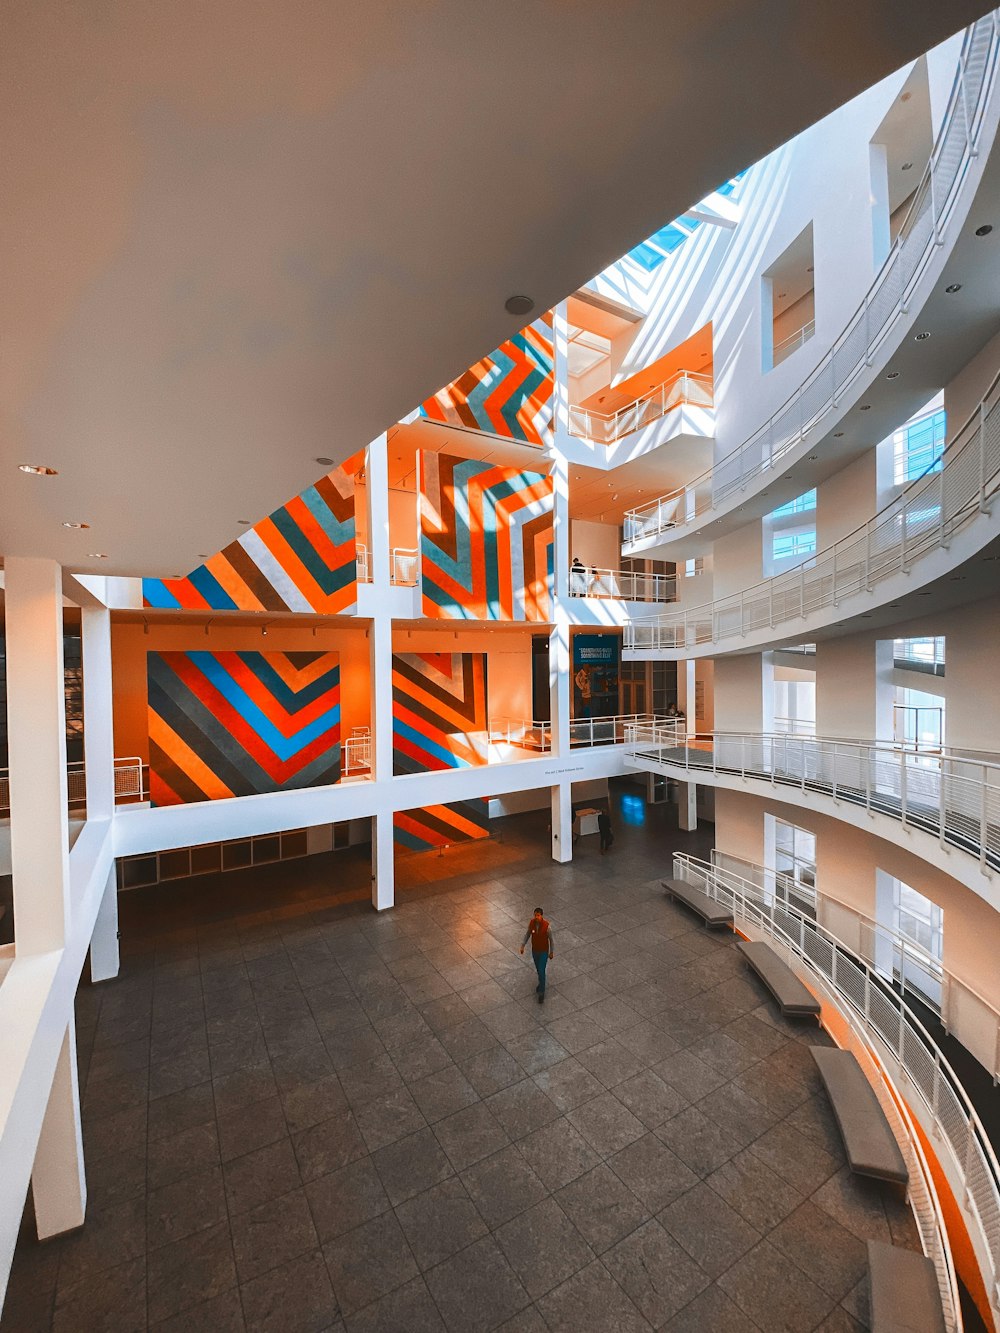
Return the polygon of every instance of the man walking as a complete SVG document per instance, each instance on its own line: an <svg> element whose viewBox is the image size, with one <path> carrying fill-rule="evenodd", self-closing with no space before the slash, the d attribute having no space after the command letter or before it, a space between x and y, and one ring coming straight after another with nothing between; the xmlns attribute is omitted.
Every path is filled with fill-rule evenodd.
<svg viewBox="0 0 1000 1333"><path fill-rule="evenodd" d="M614 841L614 834L612 828L610 817L607 811L601 810L598 815L598 827L600 838L600 850L602 855L611 848Z"/></svg>
<svg viewBox="0 0 1000 1333"><path fill-rule="evenodd" d="M520 955L524 954L525 948L530 938L532 951L532 958L538 977L538 985L536 989L539 1004L544 1003L546 980L546 971L547 963L553 956L553 935L549 923L544 917L542 907L536 907L520 949Z"/></svg>

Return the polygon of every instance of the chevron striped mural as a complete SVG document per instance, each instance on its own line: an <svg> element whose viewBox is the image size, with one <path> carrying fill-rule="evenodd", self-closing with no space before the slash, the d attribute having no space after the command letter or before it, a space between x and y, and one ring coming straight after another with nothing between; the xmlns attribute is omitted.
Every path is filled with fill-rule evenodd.
<svg viewBox="0 0 1000 1333"><path fill-rule="evenodd" d="M486 654L394 654L392 661L393 735L393 774L405 774L482 765L488 761L487 738ZM486 801L474 799L397 813L394 817L395 840L402 846L417 850L488 836Z"/></svg>
<svg viewBox="0 0 1000 1333"><path fill-rule="evenodd" d="M364 450L252 527L184 579L143 579L143 603L148 607L252 611L344 613L353 609L357 599L357 580L354 475L364 463Z"/></svg>
<svg viewBox="0 0 1000 1333"><path fill-rule="evenodd" d="M552 313L548 312L420 405L420 413L429 419L475 429L541 446L551 443L554 394L554 349Z"/></svg>
<svg viewBox="0 0 1000 1333"><path fill-rule="evenodd" d="M340 654L333 652L191 652L147 653L148 713L151 805L162 806L336 783L340 776Z"/></svg>
<svg viewBox="0 0 1000 1333"><path fill-rule="evenodd" d="M546 622L550 617L553 558L553 486L550 478L542 474L424 451L420 455L420 542L423 615L431 618Z"/></svg>

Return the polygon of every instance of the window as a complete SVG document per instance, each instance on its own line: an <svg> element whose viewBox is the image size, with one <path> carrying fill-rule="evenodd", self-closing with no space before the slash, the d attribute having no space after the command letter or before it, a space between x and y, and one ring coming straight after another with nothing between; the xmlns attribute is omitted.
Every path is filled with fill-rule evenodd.
<svg viewBox="0 0 1000 1333"><path fill-rule="evenodd" d="M896 687L894 701L894 737L896 744L906 749L933 755L939 753L944 743L945 731L945 697L913 689Z"/></svg>
<svg viewBox="0 0 1000 1333"><path fill-rule="evenodd" d="M812 832L767 815L773 824L775 888L775 896L778 901L785 902L800 912L814 917L816 905L816 837Z"/></svg>
<svg viewBox="0 0 1000 1333"><path fill-rule="evenodd" d="M778 533L773 534L772 543L772 557L774 561L793 559L801 560L810 555L815 554L817 546L817 536L815 530Z"/></svg>
<svg viewBox="0 0 1000 1333"><path fill-rule="evenodd" d="M910 990L934 1008L941 1009L943 970L943 909L916 889L881 869L876 870L876 910L878 927L874 943L876 969L884 976L900 983L904 991Z"/></svg>
<svg viewBox="0 0 1000 1333"><path fill-rule="evenodd" d="M815 510L817 498L817 493L815 488L772 511L770 517L774 519Z"/></svg>
<svg viewBox="0 0 1000 1333"><path fill-rule="evenodd" d="M932 901L904 882L895 879L895 892L896 926L899 934L939 962L943 955L943 909Z"/></svg>
<svg viewBox="0 0 1000 1333"><path fill-rule="evenodd" d="M945 636L895 639L893 643L893 662L895 667L940 676L945 676Z"/></svg>
<svg viewBox="0 0 1000 1333"><path fill-rule="evenodd" d="M899 487L928 473L941 470L946 431L946 413L942 408L907 423L893 434L893 481Z"/></svg>

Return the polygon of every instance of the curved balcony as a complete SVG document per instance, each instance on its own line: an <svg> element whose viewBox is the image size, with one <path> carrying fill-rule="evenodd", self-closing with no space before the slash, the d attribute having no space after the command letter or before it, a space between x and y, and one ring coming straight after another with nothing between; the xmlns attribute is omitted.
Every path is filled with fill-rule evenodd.
<svg viewBox="0 0 1000 1333"><path fill-rule="evenodd" d="M975 161L996 118L987 114L995 84L1000 44L1000 23L995 12L976 22L967 32L950 100L935 144L907 216L887 258L857 311L822 360L789 399L749 438L685 486L625 514L623 555L637 554L668 533L670 540L699 526L716 510L733 508L751 486L756 490L797 462L809 436L811 448L834 423L842 409L871 382L872 367L884 357L894 334L908 324L918 287L937 255L943 264L948 240L956 235L960 201Z"/></svg>
<svg viewBox="0 0 1000 1333"><path fill-rule="evenodd" d="M937 1190L911 1117L918 1119L934 1150L962 1217L995 1318L1000 1312L1000 1169L988 1135L961 1082L923 1024L889 982L843 941L823 926L761 891L760 886L730 871L675 852L672 875L694 885L733 911L734 925L746 937L766 940L847 1024L847 1033L837 1033L838 1042L856 1054L903 1148L911 1175L911 1199L925 1254L935 1262L947 1328L962 1328L950 1247Z"/></svg>
<svg viewBox="0 0 1000 1333"><path fill-rule="evenodd" d="M899 576L907 575L906 592L943 575L997 535L997 516L990 517L1000 486L1000 378L997 374L986 395L937 462L874 517L830 547L791 570L703 606L629 621L625 624L624 647L630 651L698 655L697 649L734 651L780 643L790 635L819 629L901 596Z"/></svg>
<svg viewBox="0 0 1000 1333"><path fill-rule="evenodd" d="M990 755L975 757L968 751L917 752L888 742L757 733L704 733L679 740L653 725L636 724L629 734L628 760L635 768L666 772L680 779L753 789L786 802L795 791L800 802L820 805L838 817L852 817L858 808L933 839L944 854L956 849L964 854L958 864L950 863L945 871L984 895L984 879L1000 868L1000 764Z"/></svg>

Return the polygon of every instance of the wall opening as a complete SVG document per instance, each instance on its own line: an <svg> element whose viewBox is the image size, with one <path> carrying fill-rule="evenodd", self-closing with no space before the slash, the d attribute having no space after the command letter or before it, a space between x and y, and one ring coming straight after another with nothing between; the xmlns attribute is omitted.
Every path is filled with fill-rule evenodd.
<svg viewBox="0 0 1000 1333"><path fill-rule="evenodd" d="M815 335L815 305L813 227L811 222L763 274L761 280L762 350L762 371L766 373L784 361Z"/></svg>

